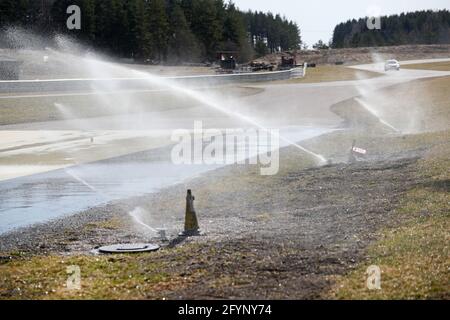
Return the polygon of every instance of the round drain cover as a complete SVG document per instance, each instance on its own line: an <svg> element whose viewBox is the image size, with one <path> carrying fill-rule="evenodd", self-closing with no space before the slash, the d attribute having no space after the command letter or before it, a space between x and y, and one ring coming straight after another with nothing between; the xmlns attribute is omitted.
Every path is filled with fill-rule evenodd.
<svg viewBox="0 0 450 320"><path fill-rule="evenodd" d="M104 253L139 253L156 251L161 247L153 244L149 244L137 243L135 244L119 244L108 246L106 246L99 248L99 252Z"/></svg>

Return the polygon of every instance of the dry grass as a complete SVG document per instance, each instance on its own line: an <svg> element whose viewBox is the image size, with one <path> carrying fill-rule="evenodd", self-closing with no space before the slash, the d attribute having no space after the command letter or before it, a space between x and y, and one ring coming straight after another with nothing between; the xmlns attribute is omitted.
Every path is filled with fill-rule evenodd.
<svg viewBox="0 0 450 320"><path fill-rule="evenodd" d="M450 144L448 140L445 146L441 145L432 150L433 156L429 159L423 160L419 167L418 174L423 178L431 179L429 183L423 184L408 192L402 200L400 208L395 212L406 222L400 227L387 229L382 232L382 239L369 248L367 261L356 270L345 276L336 278L336 284L331 293L331 298L344 299L450 299L450 253L449 249L450 187ZM366 268L371 265L378 265L382 271L381 280L381 290L368 290L366 286Z"/></svg>
<svg viewBox="0 0 450 320"><path fill-rule="evenodd" d="M368 79L376 77L381 76L381 74L374 72L359 70L342 66L330 65L320 65L315 68L308 68L307 71L306 77L284 81L276 82L279 83L315 83L337 81L346 81L355 80Z"/></svg>
<svg viewBox="0 0 450 320"><path fill-rule="evenodd" d="M450 61L445 61L443 62L426 63L416 64L406 65L402 66L402 68L407 69L429 70L442 71L450 71Z"/></svg>
<svg viewBox="0 0 450 320"><path fill-rule="evenodd" d="M71 119L98 117L112 115L129 114L147 112L154 112L163 110L182 109L196 106L199 102L191 98L184 95L178 95L171 91L151 92L128 92L124 91L105 94L95 94L85 93L61 95L57 94L49 94L49 96L24 95L20 95L20 98L8 98L6 95L0 96L0 125ZM209 92L220 95L225 91L227 95L238 98L259 93L263 89L247 87L227 87L227 91L220 88L210 89ZM57 104L64 106L67 112L63 114Z"/></svg>
<svg viewBox="0 0 450 320"><path fill-rule="evenodd" d="M175 108L180 105L183 99L175 97L171 97L166 93L110 93L112 94L98 95L85 94L60 96L61 95L53 95L38 97L31 95L18 98L10 98L2 97L0 100L0 125L69 119L96 117L127 113L136 113L146 111L148 112L161 110L162 107L169 108ZM56 104L63 105L70 113L63 114ZM129 101L141 101L139 105L135 104L129 105L125 104L126 98ZM113 106L106 106L104 101L111 102L115 101L117 105ZM119 105L122 101L123 105Z"/></svg>
<svg viewBox="0 0 450 320"><path fill-rule="evenodd" d="M165 253L160 252L150 255L146 254L130 255L104 256L81 255L65 257L53 255L49 256L28 257L16 256L0 265L0 299L119 299L163 299L165 292L175 289L181 289L198 276L200 272L194 273L187 277L171 271L171 260L161 259ZM81 273L81 290L68 290L66 283L69 276L66 271L68 266L79 266ZM182 262L182 249L174 254L180 254L177 264Z"/></svg>
<svg viewBox="0 0 450 320"><path fill-rule="evenodd" d="M113 230L117 230L123 227L124 223L124 222L117 218L113 218L109 220L108 220L93 222L86 224L86 228L95 230L102 229Z"/></svg>
<svg viewBox="0 0 450 320"><path fill-rule="evenodd" d="M443 132L425 133L406 136L396 141L392 139L380 144L387 148L401 151L407 149L433 146L424 158L420 161L416 171L417 186L403 196L399 207L393 214L399 215L402 222L400 226L382 230L380 239L369 248L366 260L354 271L347 275L333 278L336 283L328 297L339 299L450 299L450 253L449 249L450 211L450 138L449 124L450 120L450 94L448 90L450 86L450 77L418 81L408 84L386 89L384 92L392 96L391 105L385 104L386 110L407 108L411 97L424 109L423 120L426 129L447 128ZM366 283L367 277L366 270L371 265L378 265L381 270L381 290L368 290ZM339 109L343 111L345 106L340 104ZM401 96L409 98L401 100ZM369 150L377 146L369 146Z"/></svg>

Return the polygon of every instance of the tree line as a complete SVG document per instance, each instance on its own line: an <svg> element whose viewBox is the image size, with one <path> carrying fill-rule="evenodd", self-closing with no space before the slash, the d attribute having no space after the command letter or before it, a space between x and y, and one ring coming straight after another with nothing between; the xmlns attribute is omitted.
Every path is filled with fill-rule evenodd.
<svg viewBox="0 0 450 320"><path fill-rule="evenodd" d="M255 55L262 55L271 52L299 49L301 44L300 30L297 24L279 15L252 11L242 12L233 3L221 0L40 0L0 0L0 28L18 26L49 35L55 33L67 34L103 52L122 58L132 58L139 61L149 61L177 63L186 62L215 61L218 51L235 51L240 61L248 61ZM71 5L78 5L81 9L81 30L68 30L66 26L68 15L65 10Z"/></svg>
<svg viewBox="0 0 450 320"><path fill-rule="evenodd" d="M353 19L341 24L337 25L333 32L332 47L336 48L361 47L386 46L413 44L450 44L450 12L446 10L435 11L429 10L381 17L381 29L376 29L372 30L367 27L367 18L362 18L358 20Z"/></svg>

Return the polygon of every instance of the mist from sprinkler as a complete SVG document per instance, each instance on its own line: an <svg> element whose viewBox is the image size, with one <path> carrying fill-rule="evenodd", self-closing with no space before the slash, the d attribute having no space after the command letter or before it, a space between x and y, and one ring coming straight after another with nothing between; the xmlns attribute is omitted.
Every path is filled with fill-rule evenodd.
<svg viewBox="0 0 450 320"><path fill-rule="evenodd" d="M166 241L166 234L164 228L158 229L153 228L144 222L138 214L142 212L142 208L137 208L132 211L128 213L135 223L143 227L147 230L151 232L160 236L162 240ZM83 185L87 187L92 191L97 194L103 197L107 201L109 202L113 200L110 196L99 190L77 175L69 169L65 169L65 172L70 176Z"/></svg>
<svg viewBox="0 0 450 320"><path fill-rule="evenodd" d="M401 133L401 131L386 121L387 120L382 119L375 109L372 108L370 104L366 103L363 99L357 98L355 98L355 101L357 101L361 107L362 107L372 115L378 119L380 123L381 123L392 130L397 133Z"/></svg>
<svg viewBox="0 0 450 320"><path fill-rule="evenodd" d="M48 50L60 61L78 61L83 65L88 65L87 69L94 74L106 75L113 79L114 72L125 74L131 74L133 79L137 79L148 82L151 85L162 89L171 90L174 94L188 97L211 109L231 117L235 118L260 129L260 130L273 136L273 132L264 126L252 117L239 112L230 110L217 99L211 96L177 84L172 80L142 71L138 71L127 67L100 60L91 53L87 56L74 56L70 53L64 53L54 50ZM315 159L317 165L323 165L327 163L327 159L323 156L314 152L283 136L280 135L276 137L290 145L307 154ZM124 100L115 96L112 98L107 95L100 95L104 105L108 105L117 104L117 99ZM63 37L59 36L57 39L58 44L62 45L70 50L73 44ZM122 106L131 104L127 96L126 101L121 101ZM65 110L61 104L57 106L60 110ZM121 88L109 88L111 92ZM79 46L74 46L75 50L79 50ZM105 77L100 78L105 80Z"/></svg>
<svg viewBox="0 0 450 320"><path fill-rule="evenodd" d="M273 132L264 126L254 118L248 115L228 109L218 98L214 98L209 94L199 92L176 83L172 80L112 63L100 60L97 56L91 53L83 54L84 48L62 36L56 36L55 40L59 50L50 49L46 48L45 56L47 57L45 65L49 67L56 63L57 67L61 66L75 72L84 72L89 75L95 75L85 80L100 79L108 80L117 79L137 79L148 83L152 89L156 88L165 90L169 89L176 95L189 97L206 107L247 123L273 136ZM142 106L142 99L133 99L131 95L114 95L104 94L105 92L114 93L121 92L121 88L112 81L99 81L92 89L97 95L101 103L96 108L108 108L107 111L120 106L122 113L128 107ZM32 35L18 32L17 30L8 30L9 39L17 42L17 48L22 48L35 40L40 45L41 38L33 39ZM276 136L280 139L292 146L312 157L318 165L324 165L328 162L324 157L283 136ZM113 199L93 186L70 170L66 169L67 174L94 192L100 195L106 200L111 201ZM77 120L76 116L62 103L55 103L55 107L65 116ZM133 213L129 213L135 222L150 231L158 233L158 230L151 227L144 223L140 217ZM79 118L76 123L82 129L86 130L89 128L83 128L83 121ZM117 74L125 75L129 78L120 78ZM36 53L30 51L25 54L29 56Z"/></svg>
<svg viewBox="0 0 450 320"><path fill-rule="evenodd" d="M130 212L129 213L129 214L137 224L154 233L159 234L159 232L158 230L151 227L142 221L142 220L139 216L143 209L139 208L137 208Z"/></svg>
<svg viewBox="0 0 450 320"><path fill-rule="evenodd" d="M354 86L358 92L360 96L354 98L357 103L365 110L373 116L378 119L380 123L397 133L401 133L401 130L398 129L393 125L386 120L380 113L377 108L365 100L364 100L369 94L375 90L371 82L365 79L356 71L356 76L358 80ZM383 63L383 59L380 55L376 53L372 53L371 56L376 68L380 67ZM373 70L378 72L382 70L377 69ZM383 97L384 100L390 99L387 97ZM378 98L381 93L378 92Z"/></svg>
<svg viewBox="0 0 450 320"><path fill-rule="evenodd" d="M261 130L273 136L273 132L254 119L254 118L236 111L232 111L216 99L188 88L185 86L175 84L172 80L151 74L143 71L139 71L120 65L105 61L106 57L102 60L97 55L92 52L85 54L81 45L61 35L56 35L54 39L57 45L60 50L46 48L47 66L51 62L56 62L76 72L84 71L88 74L96 75L88 79L101 79L105 80L110 79L125 79L123 78L117 78L117 74L132 75L131 79L139 79L142 81L146 81L151 85L163 89L171 89L176 94L189 97L209 108L220 112L228 116L236 118L256 127ZM42 38L19 29L13 29L6 30L7 37L14 46L19 48L33 43L34 36L38 44L42 42ZM127 95L125 99L119 96L110 97L106 94L99 94L99 99L103 100L102 104L110 108L114 105L120 104L121 108L139 105L139 102ZM323 156L316 153L281 135L276 137L290 145L313 157L318 165L324 165L327 161ZM120 87L116 87L110 82L100 82L99 86L110 86L104 90L100 90L106 88L92 88L97 92L107 91L112 92L122 91ZM67 112L67 109L61 104L56 105L59 110Z"/></svg>
<svg viewBox="0 0 450 320"><path fill-rule="evenodd" d="M323 165L327 163L327 160L323 156L316 153L300 145L281 135L275 136L272 131L267 128L254 119L248 116L235 111L231 111L221 104L216 101L214 101L206 95L202 95L195 91L184 87L177 86L163 79L165 85L170 88L177 91L181 92L190 97L200 102L205 105L218 111L228 116L231 116L238 119L243 121L256 127L262 131L269 134L274 138L278 138L282 140L292 146L308 154L313 157L316 161L318 165Z"/></svg>

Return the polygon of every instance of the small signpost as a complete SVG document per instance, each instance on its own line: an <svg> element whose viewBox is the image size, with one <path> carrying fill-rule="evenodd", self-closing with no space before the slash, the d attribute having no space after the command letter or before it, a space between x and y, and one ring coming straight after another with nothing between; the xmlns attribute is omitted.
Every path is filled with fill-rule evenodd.
<svg viewBox="0 0 450 320"><path fill-rule="evenodd" d="M357 147L353 147L353 149L352 149L354 153L360 154L364 156L365 155L367 154L367 151L363 149Z"/></svg>
<svg viewBox="0 0 450 320"><path fill-rule="evenodd" d="M368 153L367 150L357 147L356 146L356 140L354 140L352 146L350 153L350 157L349 162L352 163L356 162L357 161L361 158L364 158L367 154Z"/></svg>

